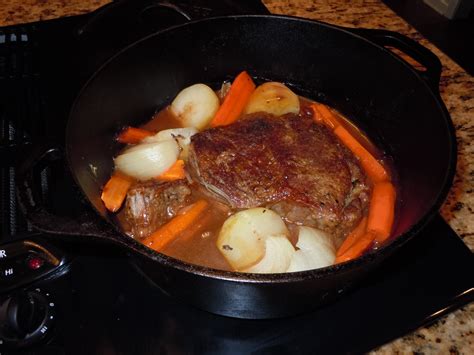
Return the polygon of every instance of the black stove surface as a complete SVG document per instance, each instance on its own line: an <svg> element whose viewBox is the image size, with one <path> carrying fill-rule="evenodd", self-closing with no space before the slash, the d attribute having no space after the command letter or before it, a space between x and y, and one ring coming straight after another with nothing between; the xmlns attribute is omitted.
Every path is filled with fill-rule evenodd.
<svg viewBox="0 0 474 355"><path fill-rule="evenodd" d="M148 10L145 15L127 2L119 2L111 7L119 15L139 11L142 21L131 25L135 30L124 34L107 12L100 11L93 14L0 29L0 81L1 235L0 244L0 277L0 298L0 317L3 301L19 290L47 295L49 304L54 304L54 318L39 341L23 348L15 348L0 337L0 353L48 354L117 354L196 353L356 353L365 352L430 322L474 299L474 280L469 272L474 266L472 254L439 215L422 232L366 279L359 287L336 302L314 312L290 318L260 321L232 319L214 315L198 310L169 297L143 276L133 263L133 258L121 250L109 245L64 243L63 238L33 234L33 229L19 211L15 196L16 163L27 157L36 146L62 146L67 113L74 97L84 80L117 49L159 26L167 26L182 21L182 16L160 8ZM25 243L30 241L65 255L58 264L58 273L7 290L7 278L13 267L1 253L14 243ZM62 160L35 173L47 206L68 216L79 216L85 209ZM179 5L194 17L238 11L259 13L263 11L261 3L256 1L235 2L229 1L221 2L217 10L212 7L216 2L208 1L186 2L166 2ZM117 31L119 37L100 47L106 38L116 38L110 31ZM28 266L34 266L34 260L27 258ZM89 59L87 53L98 53Z"/></svg>

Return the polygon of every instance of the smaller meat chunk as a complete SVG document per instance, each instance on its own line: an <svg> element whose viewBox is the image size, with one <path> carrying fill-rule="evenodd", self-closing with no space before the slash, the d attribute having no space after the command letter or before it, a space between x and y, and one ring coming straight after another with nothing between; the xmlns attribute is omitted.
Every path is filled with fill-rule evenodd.
<svg viewBox="0 0 474 355"><path fill-rule="evenodd" d="M183 207L187 205L191 192L186 180L180 180L178 181L163 183L155 181L148 181L135 184L128 192L125 205L125 218L126 222L124 228L126 233L134 238L145 238L174 216Z"/></svg>

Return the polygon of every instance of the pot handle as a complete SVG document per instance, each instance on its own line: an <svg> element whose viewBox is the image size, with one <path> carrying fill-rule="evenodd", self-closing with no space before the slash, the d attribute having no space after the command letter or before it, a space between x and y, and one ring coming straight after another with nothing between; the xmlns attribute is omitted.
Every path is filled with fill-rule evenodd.
<svg viewBox="0 0 474 355"><path fill-rule="evenodd" d="M401 51L414 59L422 65L426 70L415 69L418 73L430 86L434 91L439 94L439 86L442 66L438 57L428 49L418 43L414 40L397 32L375 29L362 29L351 28L350 31L367 39L383 47L392 47ZM406 62L407 61L399 56L399 57Z"/></svg>
<svg viewBox="0 0 474 355"><path fill-rule="evenodd" d="M34 146L27 159L17 169L16 183L17 189L17 194L20 206L25 214L28 221L37 229L45 233L65 236L80 237L90 237L110 240L123 245L131 245L131 239L120 234L114 228L104 221L93 211L89 208L85 206L80 215L74 218L67 216L63 216L50 212L44 201L39 185L35 178L35 172L41 171L54 162L60 160L64 160L64 154L62 150L56 147L38 146Z"/></svg>

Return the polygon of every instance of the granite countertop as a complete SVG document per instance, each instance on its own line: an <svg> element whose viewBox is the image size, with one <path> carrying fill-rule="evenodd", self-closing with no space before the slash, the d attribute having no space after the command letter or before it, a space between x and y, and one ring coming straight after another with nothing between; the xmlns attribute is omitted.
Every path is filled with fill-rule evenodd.
<svg viewBox="0 0 474 355"><path fill-rule="evenodd" d="M435 53L441 60L443 67L440 89L441 95L451 116L455 126L458 146L458 160L455 181L447 199L441 209L442 216L463 240L470 249L474 251L474 220L473 216L474 202L474 158L472 140L474 136L474 78L468 74L446 55L429 42L412 27L399 17L379 0L262 0L272 13L291 15L310 18L348 27L360 27L386 29L396 31L411 37ZM474 302L462 309L445 316L429 327L421 328L414 332L374 350L372 354L415 353L433 353L470 354L474 353ZM110 2L109 0L2 0L0 11L0 26L11 25L86 13Z"/></svg>

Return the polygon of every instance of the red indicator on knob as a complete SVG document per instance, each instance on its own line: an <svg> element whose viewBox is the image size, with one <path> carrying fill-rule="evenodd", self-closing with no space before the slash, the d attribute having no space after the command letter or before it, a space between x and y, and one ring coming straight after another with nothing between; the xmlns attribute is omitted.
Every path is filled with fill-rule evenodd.
<svg viewBox="0 0 474 355"><path fill-rule="evenodd" d="M33 258L29 258L28 263L28 267L33 270L39 269L44 263L44 260L38 257L31 257Z"/></svg>

